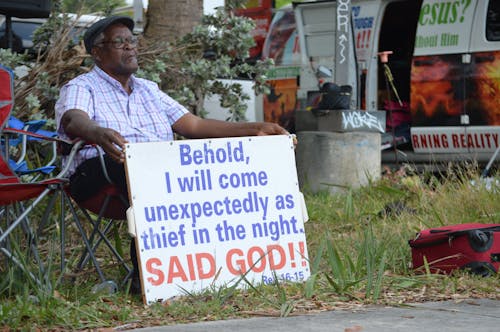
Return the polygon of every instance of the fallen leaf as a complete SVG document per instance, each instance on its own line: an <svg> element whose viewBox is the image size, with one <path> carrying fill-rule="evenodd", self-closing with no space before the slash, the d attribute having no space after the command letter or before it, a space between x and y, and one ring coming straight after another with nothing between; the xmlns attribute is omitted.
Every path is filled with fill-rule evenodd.
<svg viewBox="0 0 500 332"><path fill-rule="evenodd" d="M356 325L352 327L345 328L344 332L359 332L363 330L362 326Z"/></svg>

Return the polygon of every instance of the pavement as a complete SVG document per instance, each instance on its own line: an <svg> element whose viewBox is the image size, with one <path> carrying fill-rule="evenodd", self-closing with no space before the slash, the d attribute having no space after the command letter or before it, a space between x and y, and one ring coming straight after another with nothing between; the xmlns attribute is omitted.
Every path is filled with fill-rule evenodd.
<svg viewBox="0 0 500 332"><path fill-rule="evenodd" d="M354 310L337 310L308 315L294 316L283 318L261 317L255 318L214 321L135 329L134 331L141 332L248 332L264 331L269 332L305 332L309 331L320 332L332 331L349 332L383 332L392 331L419 332L448 331L459 332L463 331L486 332L500 332L500 301L485 299L469 299L470 300L434 302L407 304L398 307L376 306L368 306Z"/></svg>

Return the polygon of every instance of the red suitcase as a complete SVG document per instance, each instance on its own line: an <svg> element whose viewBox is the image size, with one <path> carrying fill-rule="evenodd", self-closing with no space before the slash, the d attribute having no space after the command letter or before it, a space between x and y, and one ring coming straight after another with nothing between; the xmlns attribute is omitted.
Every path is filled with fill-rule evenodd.
<svg viewBox="0 0 500 332"><path fill-rule="evenodd" d="M479 275L486 276L494 274L498 271L500 264L500 224L491 224L469 223L422 230L417 234L415 239L410 240L409 244L411 248L413 268L424 273L425 269L424 258L429 268L432 273L444 273L448 274L457 269L468 269L472 272Z"/></svg>

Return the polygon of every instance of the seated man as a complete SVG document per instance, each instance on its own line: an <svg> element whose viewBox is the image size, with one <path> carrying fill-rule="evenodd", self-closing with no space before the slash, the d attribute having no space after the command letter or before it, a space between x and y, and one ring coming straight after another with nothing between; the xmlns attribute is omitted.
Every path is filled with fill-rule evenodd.
<svg viewBox="0 0 500 332"><path fill-rule="evenodd" d="M113 183L119 187L124 197L128 197L124 166L124 147L127 142L167 141L174 139L174 132L188 138L205 138L281 134L289 133L277 124L263 122L243 123L234 123L201 118L196 116L159 89L158 85L151 81L135 77L134 74L138 68L137 53L137 39L132 33L134 22L130 17L114 16L98 21L87 30L84 36L85 49L93 56L95 65L92 70L73 79L62 88L55 108L58 131L62 138L80 138L88 142L97 144L103 149L108 173ZM95 148L89 147L80 151L70 169L70 191L75 201L82 201L93 196L107 183L102 171ZM131 253L134 268L134 277L131 290L138 290L138 271L134 245L132 240Z"/></svg>

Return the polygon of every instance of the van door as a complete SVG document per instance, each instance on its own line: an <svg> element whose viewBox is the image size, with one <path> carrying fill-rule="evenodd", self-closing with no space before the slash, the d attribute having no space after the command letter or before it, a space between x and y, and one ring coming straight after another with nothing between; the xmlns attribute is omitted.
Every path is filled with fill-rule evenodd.
<svg viewBox="0 0 500 332"><path fill-rule="evenodd" d="M456 154L461 159L465 158L483 162L489 160L493 151L499 146L500 125L500 100L500 74L498 70L500 63L500 5L498 1L472 1L456 2L432 0L425 0L419 22L412 72L412 85L411 106L413 119L412 136L412 144L415 152Z"/></svg>
<svg viewBox="0 0 500 332"><path fill-rule="evenodd" d="M384 109L388 100L394 101L397 99L392 88L387 89L385 67L380 63L378 52L391 51L387 64L391 72L394 84L400 99L407 104L409 100L410 82L410 70L418 18L422 0L381 0L377 1L367 0L354 0L352 10L356 54L359 70L361 108L371 111Z"/></svg>
<svg viewBox="0 0 500 332"><path fill-rule="evenodd" d="M299 89L297 93L298 100L300 104L299 109L305 110L314 93L319 93L322 83L333 82L339 86L348 85L352 87L351 108L359 107L357 99L358 86L357 81L357 67L354 48L354 39L351 21L351 1L320 1L318 2L310 2L294 3L294 10L301 54L301 68Z"/></svg>
<svg viewBox="0 0 500 332"><path fill-rule="evenodd" d="M476 8L479 2L469 1L424 0L420 11L411 72L411 86L410 105L412 116L411 138L414 151L418 153L469 153L466 139L466 127L469 123L467 112L467 103L466 79L470 74L470 45L472 37L477 38L472 33Z"/></svg>
<svg viewBox="0 0 500 332"><path fill-rule="evenodd" d="M500 124L500 10L500 1L495 0L479 1L476 10L475 21L473 25L470 55L470 69L466 78L466 112L469 118L469 125L466 130L467 145L471 153L490 152L488 156L499 146Z"/></svg>

